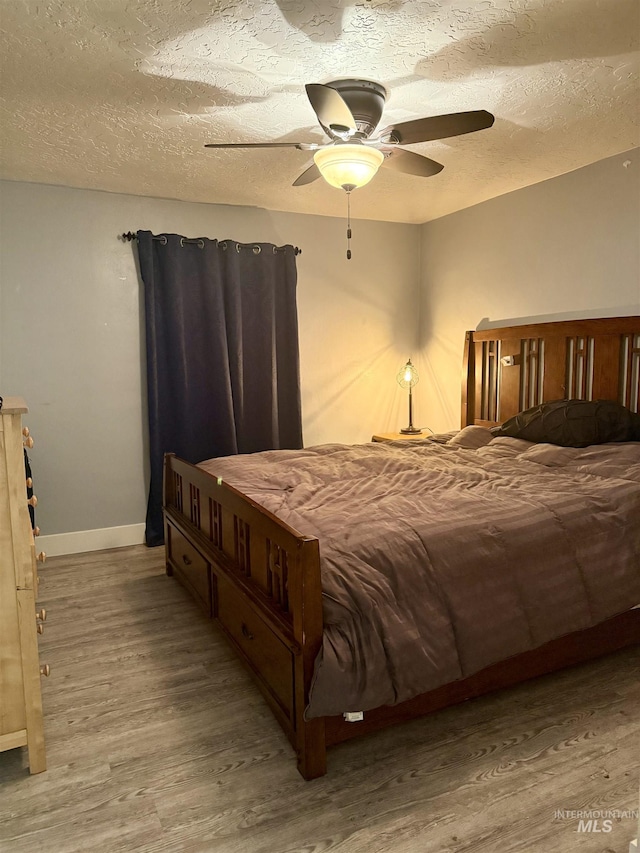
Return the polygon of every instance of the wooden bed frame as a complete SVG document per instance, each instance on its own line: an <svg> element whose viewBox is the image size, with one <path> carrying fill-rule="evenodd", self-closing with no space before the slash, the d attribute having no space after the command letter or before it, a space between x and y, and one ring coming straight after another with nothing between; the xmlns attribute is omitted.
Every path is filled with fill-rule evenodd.
<svg viewBox="0 0 640 853"><path fill-rule="evenodd" d="M299 772L308 780L326 773L326 748L342 741L640 642L640 607L589 629L568 635L401 704L366 711L362 723L346 722L342 716L305 720L304 716L316 657L322 642L323 619L318 539L301 535L237 490L169 453L165 458L164 495L165 542L167 571L185 585L207 615L217 621L258 685L296 751ZM466 333L462 403L462 424L494 425L531 406L553 398L616 399L635 412L640 411L640 316L525 325Z"/></svg>

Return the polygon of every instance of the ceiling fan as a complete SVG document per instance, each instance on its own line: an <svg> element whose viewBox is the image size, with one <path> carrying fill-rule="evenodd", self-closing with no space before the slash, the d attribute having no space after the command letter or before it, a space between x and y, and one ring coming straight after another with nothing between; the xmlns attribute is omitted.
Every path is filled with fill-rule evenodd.
<svg viewBox="0 0 640 853"><path fill-rule="evenodd" d="M308 98L321 126L330 140L323 144L296 142L252 143L207 143L206 148L267 148L290 147L313 152L314 162L294 181L293 186L306 185L322 177L333 186L345 189L348 193L370 181L380 166L415 176L430 177L440 172L444 167L426 156L406 150L402 146L462 135L491 127L495 116L484 110L469 111L415 119L378 129L388 91L378 82L352 78L336 80L326 84L307 84L305 88Z"/></svg>

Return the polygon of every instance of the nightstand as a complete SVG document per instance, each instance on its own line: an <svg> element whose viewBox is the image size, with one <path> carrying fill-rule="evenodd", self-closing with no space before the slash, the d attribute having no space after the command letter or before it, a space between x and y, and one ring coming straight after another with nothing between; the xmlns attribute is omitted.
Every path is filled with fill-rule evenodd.
<svg viewBox="0 0 640 853"><path fill-rule="evenodd" d="M428 431L424 431L419 434L404 434L399 432L395 433L386 433L374 434L371 440L374 442L383 442L403 440L423 440L430 437L430 433Z"/></svg>

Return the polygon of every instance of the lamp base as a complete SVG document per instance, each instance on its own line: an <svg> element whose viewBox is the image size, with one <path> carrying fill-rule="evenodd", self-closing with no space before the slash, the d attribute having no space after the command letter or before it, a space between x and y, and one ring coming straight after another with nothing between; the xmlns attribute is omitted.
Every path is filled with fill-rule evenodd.
<svg viewBox="0 0 640 853"><path fill-rule="evenodd" d="M400 432L403 434L415 435L420 434L423 432L421 429L415 428L411 426L405 428L401 428Z"/></svg>

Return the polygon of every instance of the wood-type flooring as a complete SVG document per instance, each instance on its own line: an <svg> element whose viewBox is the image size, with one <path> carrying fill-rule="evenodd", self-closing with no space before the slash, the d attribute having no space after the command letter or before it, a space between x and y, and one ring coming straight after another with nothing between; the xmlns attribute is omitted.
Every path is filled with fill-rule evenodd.
<svg viewBox="0 0 640 853"><path fill-rule="evenodd" d="M0 852L5 853L119 853L432 853L626 853L637 832L639 735L640 731L640 649L632 649L330 749L327 776L307 783L299 776L291 748L251 680L214 625L199 610L175 580L165 575L163 549L136 547L50 559L42 569L39 604L48 610L45 634L40 638L41 662L51 665L51 677L42 681L48 771L30 777L24 748L0 753ZM610 829L604 816L581 824L577 812L613 812Z"/></svg>

